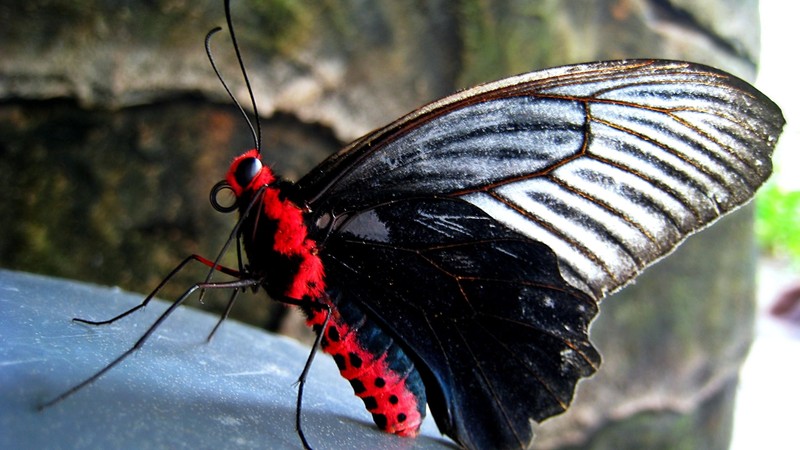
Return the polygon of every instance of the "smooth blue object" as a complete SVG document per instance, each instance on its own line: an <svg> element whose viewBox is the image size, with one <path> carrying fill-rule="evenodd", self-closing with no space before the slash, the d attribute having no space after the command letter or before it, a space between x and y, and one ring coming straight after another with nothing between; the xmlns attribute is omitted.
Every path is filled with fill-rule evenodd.
<svg viewBox="0 0 800 450"><path fill-rule="evenodd" d="M181 306L141 349L94 383L58 404L39 412L37 407L94 373L130 347L167 306L159 301L111 325L91 326L73 322L72 317L100 320L109 318L141 302L142 295L35 275L0 270L0 448L243 448L296 449L302 446L294 428L296 383L310 348L294 341L228 319L209 344L205 339L218 317ZM415 439L402 438L377 431L361 401L353 395L351 387L339 374L331 357L319 355L312 368L304 396L303 423L306 435L314 449L425 449L454 448L454 443L441 436L431 418L426 419L420 436Z"/></svg>

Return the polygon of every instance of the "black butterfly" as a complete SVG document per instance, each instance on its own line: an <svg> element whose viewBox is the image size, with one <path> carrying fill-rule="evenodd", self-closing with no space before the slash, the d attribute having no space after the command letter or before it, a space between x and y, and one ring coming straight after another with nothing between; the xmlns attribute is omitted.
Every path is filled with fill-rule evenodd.
<svg viewBox="0 0 800 450"><path fill-rule="evenodd" d="M623 287L647 266L672 251L684 238L749 200L771 172L770 156L784 122L778 107L750 85L726 73L697 64L671 61L635 60L581 64L530 73L471 88L428 105L360 139L326 160L295 184L281 180L260 163L260 133L253 131L257 148L235 159L225 179L212 190L212 203L218 210L241 212L230 238L246 251L247 262L232 270L195 255L190 257L238 279L228 283L198 283L174 304L178 305L195 289L233 288L235 293L247 287L263 287L274 299L302 307L318 334L317 344L330 353L381 429L405 435L415 435L428 403L440 430L466 448L527 448L533 438L531 420L539 422L568 408L578 379L594 374L601 361L586 332L602 297ZM59 397L58 401L101 375L145 342L152 328L134 347L90 379ZM218 194L227 189L234 191L235 203L223 206Z"/></svg>

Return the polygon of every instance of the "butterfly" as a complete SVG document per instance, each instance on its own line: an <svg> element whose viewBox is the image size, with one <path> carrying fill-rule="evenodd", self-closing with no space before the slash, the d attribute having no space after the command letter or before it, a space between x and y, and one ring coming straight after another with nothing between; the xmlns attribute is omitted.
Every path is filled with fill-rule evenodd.
<svg viewBox="0 0 800 450"><path fill-rule="evenodd" d="M532 438L530 423L565 411L579 379L596 372L601 358L587 337L600 298L619 289L687 237L748 200L771 172L770 155L783 122L776 106L744 82L711 68L683 62L637 60L583 64L531 73L472 88L430 104L352 143L294 184L281 182L252 150L234 160L224 184L234 191L240 213L241 237L252 272L273 298L299 300L328 350L381 429L404 435L416 433L428 403L440 430L466 448L527 448Z"/></svg>
<svg viewBox="0 0 800 450"><path fill-rule="evenodd" d="M533 438L532 424L567 410L579 380L597 371L601 357L589 340L588 329L603 297L623 287L646 267L669 253L688 236L748 201L771 173L771 155L784 122L779 107L749 84L721 71L694 63L656 60L629 60L586 63L529 73L473 87L427 105L359 139L334 154L295 183L283 180L261 161L261 132L253 129L255 148L234 159L224 179L211 190L211 203L217 210L240 215L220 256L234 244L240 260L238 269L222 267L218 262L192 255L175 272L194 259L235 278L232 282L202 282L185 293L155 326L193 291L224 288L238 291L262 287L273 299L302 308L317 335L316 346L331 354L380 429L408 437L416 434L429 406L439 430L467 449L528 448ZM130 351L56 401L98 377L141 345L152 329ZM313 350L301 378L297 417L300 430L300 398ZM226 4L234 48L239 52ZM226 204L223 192L233 193Z"/></svg>

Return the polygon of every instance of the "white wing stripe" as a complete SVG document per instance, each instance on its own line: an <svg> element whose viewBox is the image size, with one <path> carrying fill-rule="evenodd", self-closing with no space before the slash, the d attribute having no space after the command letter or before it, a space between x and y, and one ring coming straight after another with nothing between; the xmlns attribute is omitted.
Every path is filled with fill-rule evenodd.
<svg viewBox="0 0 800 450"><path fill-rule="evenodd" d="M532 238L550 245L560 257L562 266L569 267L570 272L583 273L589 285L614 285L618 278L632 277L650 261L643 261L632 255L665 253L690 230L696 220L686 220L696 215L687 205L705 204L708 209L716 211L715 203L706 197L703 192L677 180L673 186L694 198L685 203L636 174L594 159L582 158L561 167L552 173L554 180L543 178L530 179L501 186L494 191L502 200L486 194L470 194L463 198L485 210L496 219Z"/></svg>
<svg viewBox="0 0 800 450"><path fill-rule="evenodd" d="M706 193L721 190L720 183L695 165L653 143L636 139L621 131L596 124L592 127L596 134L591 145L590 153L627 170L648 181L683 204L682 213L672 216L683 231L689 230L698 219L709 219L718 215L717 205L707 197Z"/></svg>
<svg viewBox="0 0 800 450"><path fill-rule="evenodd" d="M609 210L574 191L567 189L547 180L538 179L498 188L495 193L519 209L531 212L522 215L546 225L554 234L575 245L595 261L617 261L619 266L627 272L634 266L639 266L643 263L637 256L640 247L657 245L649 237L646 230L637 227L614 211Z"/></svg>
<svg viewBox="0 0 800 450"><path fill-rule="evenodd" d="M576 246L555 234L550 230L522 215L505 204L485 193L474 193L461 197L482 209L496 219L532 238L547 245L558 255L562 265L561 272L570 283L579 288L591 292L586 283L586 279L595 280L608 278L608 274L598 261L594 261ZM564 261L569 261L569 265L563 265Z"/></svg>
<svg viewBox="0 0 800 450"><path fill-rule="evenodd" d="M734 185L739 185L746 181L739 174L751 171L736 155L731 154L727 147L722 146L718 140L713 140L708 137L660 112L648 111L640 111L635 117L625 113L623 108L616 108L592 107L593 119L601 120L605 123L613 123L617 129L629 131L630 135L628 141L632 144L640 143L643 136L651 142L659 142L661 146L661 152L670 152L676 155L680 155L686 161L703 170L707 175L716 178L719 182ZM720 130L716 129L711 131L715 137L720 134ZM731 175L735 175L735 179L731 179Z"/></svg>

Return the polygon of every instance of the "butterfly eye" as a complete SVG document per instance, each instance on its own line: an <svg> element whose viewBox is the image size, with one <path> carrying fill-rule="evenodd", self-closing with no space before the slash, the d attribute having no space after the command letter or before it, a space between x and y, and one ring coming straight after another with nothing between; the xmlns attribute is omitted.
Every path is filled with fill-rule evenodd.
<svg viewBox="0 0 800 450"><path fill-rule="evenodd" d="M236 182L243 188L246 188L250 183L260 172L263 166L259 159L255 158L248 158L241 160L236 169L234 174Z"/></svg>

